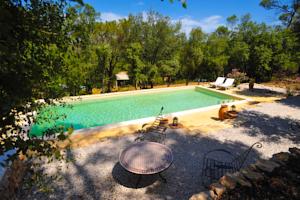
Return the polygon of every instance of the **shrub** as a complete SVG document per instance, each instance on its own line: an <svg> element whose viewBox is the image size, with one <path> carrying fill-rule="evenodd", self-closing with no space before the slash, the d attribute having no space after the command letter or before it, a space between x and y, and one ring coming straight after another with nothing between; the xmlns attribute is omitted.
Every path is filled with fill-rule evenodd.
<svg viewBox="0 0 300 200"><path fill-rule="evenodd" d="M286 86L286 95L287 97L294 96L295 92L292 88L288 86L287 88Z"/></svg>
<svg viewBox="0 0 300 200"><path fill-rule="evenodd" d="M101 93L101 89L95 88L92 89L92 94L100 94Z"/></svg>
<svg viewBox="0 0 300 200"><path fill-rule="evenodd" d="M231 78L235 79L235 81L234 85L237 86L241 83L247 82L249 79L246 73L241 72L240 73L238 69L232 69L232 72L227 74L228 79L229 78Z"/></svg>

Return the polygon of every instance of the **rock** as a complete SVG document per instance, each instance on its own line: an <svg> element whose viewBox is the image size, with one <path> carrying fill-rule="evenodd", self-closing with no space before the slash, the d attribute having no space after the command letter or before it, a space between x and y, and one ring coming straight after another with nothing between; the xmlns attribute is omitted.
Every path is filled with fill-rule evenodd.
<svg viewBox="0 0 300 200"><path fill-rule="evenodd" d="M289 148L289 152L291 152L291 153L296 155L299 156L300 156L300 149L295 147L291 148Z"/></svg>
<svg viewBox="0 0 300 200"><path fill-rule="evenodd" d="M300 192L298 188L294 186L290 188L290 189L291 194L295 197L295 200L298 196L299 198L299 192Z"/></svg>
<svg viewBox="0 0 300 200"><path fill-rule="evenodd" d="M0 188L1 200L10 199L14 199L16 191L20 186L27 169L27 166L23 161L19 160L14 160L11 166L7 169L0 182Z"/></svg>
<svg viewBox="0 0 300 200"><path fill-rule="evenodd" d="M209 197L214 200L218 199L218 197L215 193L215 192L211 190L207 191L209 192Z"/></svg>
<svg viewBox="0 0 300 200"><path fill-rule="evenodd" d="M210 185L210 189L218 196L219 199L226 190L226 187L225 187L219 183L214 183Z"/></svg>
<svg viewBox="0 0 300 200"><path fill-rule="evenodd" d="M288 162L290 155L289 153L285 152L282 152L275 154L272 156L272 160L282 165L286 164Z"/></svg>
<svg viewBox="0 0 300 200"><path fill-rule="evenodd" d="M221 184L227 188L229 189L233 189L235 188L237 183L236 180L229 176L225 175L226 176L221 177L219 181L220 183Z"/></svg>
<svg viewBox="0 0 300 200"><path fill-rule="evenodd" d="M252 187L251 183L244 178L243 175L242 175L238 172L236 172L232 174L227 174L227 176L228 176L236 181L239 185L247 187Z"/></svg>
<svg viewBox="0 0 300 200"><path fill-rule="evenodd" d="M209 191L204 191L206 192L202 192L198 194L196 194L189 198L189 200L212 200L213 198L212 199Z"/></svg>
<svg viewBox="0 0 300 200"><path fill-rule="evenodd" d="M299 182L300 180L300 175L290 170L286 170L285 173L285 177L289 179L290 180L294 180L292 181Z"/></svg>
<svg viewBox="0 0 300 200"><path fill-rule="evenodd" d="M264 176L261 174L257 172L255 172L248 168L249 169L242 169L241 172L244 176L245 177L250 180L254 182L260 181L264 179Z"/></svg>
<svg viewBox="0 0 300 200"><path fill-rule="evenodd" d="M259 160L255 163L254 167L255 165L256 168L268 173L272 173L273 172L275 168L279 167L281 166L277 163L269 160Z"/></svg>
<svg viewBox="0 0 300 200"><path fill-rule="evenodd" d="M278 178L271 178L270 181L270 187L274 189L274 190L278 189L276 190L281 190L285 188L285 185L283 180Z"/></svg>

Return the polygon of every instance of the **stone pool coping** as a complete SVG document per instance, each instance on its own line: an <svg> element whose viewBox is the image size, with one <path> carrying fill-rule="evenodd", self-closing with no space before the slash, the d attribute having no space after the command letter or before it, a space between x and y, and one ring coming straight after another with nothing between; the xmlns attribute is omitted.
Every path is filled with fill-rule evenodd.
<svg viewBox="0 0 300 200"><path fill-rule="evenodd" d="M238 105L247 103L247 102L251 101L251 98L246 98L242 96L234 94L230 94L225 91L221 91L216 89L192 85L194 86L185 86L165 88L152 89L148 89L133 91L120 92L103 94L91 95L86 95L73 97L69 97L62 99L67 103L73 102L78 99L82 100L103 99L111 97L127 95L138 94L143 94L159 92L165 91L198 88L218 93L232 97L239 100L233 102L225 103L230 106L234 104L234 105ZM101 126L97 126L89 128L78 129L73 131L72 136L80 134L88 135L97 132L115 128L123 127L131 125L139 125L150 122L154 120L156 116L150 116L152 117L143 118L132 120L115 123ZM191 114L201 112L207 111L219 108L221 104L214 105L200 108L199 108L182 111L166 114L163 116L170 119L174 117L182 116Z"/></svg>

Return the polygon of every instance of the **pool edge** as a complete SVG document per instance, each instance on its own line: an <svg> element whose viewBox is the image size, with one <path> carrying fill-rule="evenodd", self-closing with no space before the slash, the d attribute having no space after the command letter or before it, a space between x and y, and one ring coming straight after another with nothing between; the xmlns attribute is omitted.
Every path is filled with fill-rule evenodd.
<svg viewBox="0 0 300 200"><path fill-rule="evenodd" d="M72 135L85 134L85 135L94 134L96 130L97 132L106 130L114 128L123 127L131 125L141 125L145 123L153 121L155 119L155 115L150 117L137 119L110 124L105 125L101 126L97 126L89 128L78 129L73 131ZM234 102L226 103L226 104L230 106L234 104L234 105L238 105L246 103L252 100L250 98L246 98L239 95L231 94L229 94L223 91L221 91L214 89L201 86L197 86L193 85L194 86L186 86L167 88L161 88L149 90L142 90L134 91L134 93L150 93L154 91L175 90L197 88L197 87L202 89L214 92L219 93L233 97L240 100L238 100ZM164 115L164 117L170 117L172 118L176 116L181 116L190 114L194 113L207 111L219 108L221 104L217 104L217 105L208 106L206 107L186 110L167 114ZM103 96L108 97L115 96L114 93L104 94L97 95L98 98L104 97ZM131 91L127 91L129 92L118 92L117 96L124 94L132 94ZM90 99L89 97L93 95L87 95L90 96L84 99Z"/></svg>

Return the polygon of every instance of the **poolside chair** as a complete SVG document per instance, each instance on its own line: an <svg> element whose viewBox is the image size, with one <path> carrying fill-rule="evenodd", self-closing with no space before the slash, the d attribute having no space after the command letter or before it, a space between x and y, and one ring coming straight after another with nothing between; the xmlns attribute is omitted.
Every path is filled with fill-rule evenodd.
<svg viewBox="0 0 300 200"><path fill-rule="evenodd" d="M240 170L241 169L253 147L261 148L262 146L261 142L257 142L252 145L248 149L238 156L234 157L232 153L224 149L217 149L206 152L204 155L202 166L202 181L203 185L209 184L217 180L227 173L233 173Z"/></svg>
<svg viewBox="0 0 300 200"><path fill-rule="evenodd" d="M216 87L223 84L225 80L225 77L218 77L214 83L210 83L211 88L212 87Z"/></svg>
<svg viewBox="0 0 300 200"><path fill-rule="evenodd" d="M229 89L227 88L232 87L235 80L231 78L227 78L223 84L216 86L223 89Z"/></svg>
<svg viewBox="0 0 300 200"><path fill-rule="evenodd" d="M167 126L162 124L161 122L163 118L162 112L164 108L162 106L161 109L158 115L152 123L146 123L142 125L142 130L141 128L138 132L139 135L136 139L135 137L135 141L145 141L145 140L149 141L158 142L164 143L164 141L166 137L165 131L167 130Z"/></svg>

